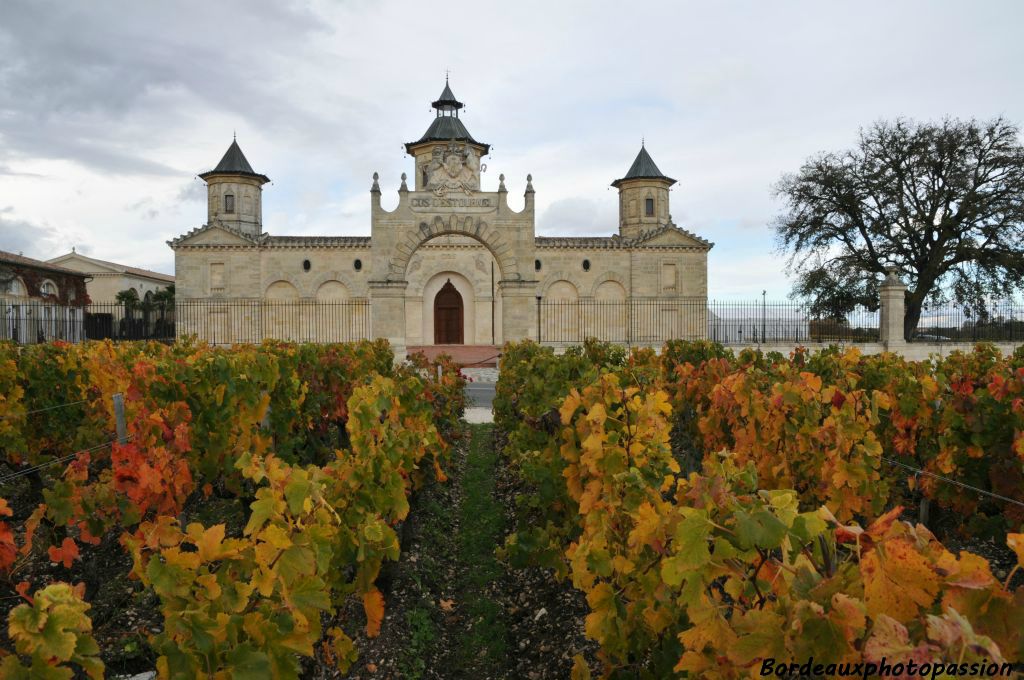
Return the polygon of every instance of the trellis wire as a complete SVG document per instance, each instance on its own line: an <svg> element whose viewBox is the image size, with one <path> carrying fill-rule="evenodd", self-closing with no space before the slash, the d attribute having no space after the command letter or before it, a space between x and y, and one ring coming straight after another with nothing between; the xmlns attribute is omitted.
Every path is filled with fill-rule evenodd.
<svg viewBox="0 0 1024 680"><path fill-rule="evenodd" d="M88 453L104 448L118 442L118 438L104 443L85 449L74 452L53 460L42 463L32 467L17 471L1 478L0 479L0 484L3 484L13 479L33 473L50 466L71 460L81 454ZM130 434L125 440L131 439Z"/></svg>
<svg viewBox="0 0 1024 680"><path fill-rule="evenodd" d="M88 453L111 445L115 442L124 445L132 436L127 434L127 427L124 409L124 398L122 393L115 393L112 397L115 412L116 430L116 439L60 457L56 459L22 470L17 471L0 479L0 485L16 478L30 474L52 465L67 461L83 453ZM89 400L80 400L82 401L62 404L29 412L25 415L56 409L61 407L84 403Z"/></svg>
<svg viewBox="0 0 1024 680"><path fill-rule="evenodd" d="M3 419L11 419L24 416L25 417L35 414L86 403L90 400L78 400L80 401L59 404L30 411L28 411L21 415L6 414L0 417Z"/></svg>
<svg viewBox="0 0 1024 680"><path fill-rule="evenodd" d="M917 475L925 475L975 492L979 494L987 496L1009 503L1024 507L1024 502L993 493L965 483L905 464L899 461L882 456L881 459L887 462L904 468L913 472Z"/></svg>

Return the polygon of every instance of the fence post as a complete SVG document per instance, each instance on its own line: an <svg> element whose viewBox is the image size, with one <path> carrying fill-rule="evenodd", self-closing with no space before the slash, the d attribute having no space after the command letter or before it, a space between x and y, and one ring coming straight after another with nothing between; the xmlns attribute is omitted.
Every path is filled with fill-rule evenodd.
<svg viewBox="0 0 1024 680"><path fill-rule="evenodd" d="M437 381L441 383L443 376L443 369L441 364L440 363L436 366L437 377Z"/></svg>
<svg viewBox="0 0 1024 680"><path fill-rule="evenodd" d="M542 296L538 295L536 296L537 306L537 341L539 345L541 342L541 306Z"/></svg>
<svg viewBox="0 0 1024 680"><path fill-rule="evenodd" d="M124 399L122 393L117 393L113 395L113 401L116 427L117 443L123 445L128 442L124 404Z"/></svg>
<svg viewBox="0 0 1024 680"><path fill-rule="evenodd" d="M887 351L897 351L905 345L906 341L904 335L905 298L906 286L899 278L896 267L888 267L886 276L879 288L880 301L879 320L879 340Z"/></svg>

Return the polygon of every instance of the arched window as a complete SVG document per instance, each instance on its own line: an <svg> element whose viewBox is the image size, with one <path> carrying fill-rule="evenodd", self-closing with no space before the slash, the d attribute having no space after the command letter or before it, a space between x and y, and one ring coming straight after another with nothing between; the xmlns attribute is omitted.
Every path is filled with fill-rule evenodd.
<svg viewBox="0 0 1024 680"><path fill-rule="evenodd" d="M235 208L234 203L234 194L225 194L224 198L225 206L225 213L234 213Z"/></svg>
<svg viewBox="0 0 1024 680"><path fill-rule="evenodd" d="M51 295L55 297L59 295L59 290L54 282L48 279L44 280L40 286L40 291L42 295Z"/></svg>
<svg viewBox="0 0 1024 680"><path fill-rule="evenodd" d="M14 278L5 284L0 283L0 292L15 296L22 297L27 295L27 291L24 282L19 278Z"/></svg>

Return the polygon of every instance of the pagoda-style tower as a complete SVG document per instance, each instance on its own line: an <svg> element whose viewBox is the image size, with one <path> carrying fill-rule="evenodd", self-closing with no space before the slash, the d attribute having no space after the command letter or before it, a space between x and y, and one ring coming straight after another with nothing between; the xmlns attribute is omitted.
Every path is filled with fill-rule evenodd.
<svg viewBox="0 0 1024 680"><path fill-rule="evenodd" d="M625 238L634 238L646 232L664 225L669 222L669 188L677 181L661 173L643 144L640 151L625 176L614 181L611 185L619 190L620 218L620 235Z"/></svg>
<svg viewBox="0 0 1024 680"><path fill-rule="evenodd" d="M254 171L236 141L234 139L215 169L198 175L208 184L208 224L218 223L251 236L259 236L262 232L262 186L270 181L268 177Z"/></svg>
<svg viewBox="0 0 1024 680"><path fill-rule="evenodd" d="M446 78L445 86L438 100L431 103L437 115L421 139L406 144L406 151L415 158L415 191L431 191L442 194L454 191L477 191L480 185L480 159L489 153L489 145L475 140L470 134L458 115L464 104L456 99Z"/></svg>

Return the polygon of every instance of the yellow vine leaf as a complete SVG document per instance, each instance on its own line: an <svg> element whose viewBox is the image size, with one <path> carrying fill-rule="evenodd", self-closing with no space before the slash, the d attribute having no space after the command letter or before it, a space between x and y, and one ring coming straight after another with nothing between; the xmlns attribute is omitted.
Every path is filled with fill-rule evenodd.
<svg viewBox="0 0 1024 680"><path fill-rule="evenodd" d="M585 634L592 639L602 642L607 636L613 632L615 615L615 595L612 586L606 582L601 582L587 594L587 601L591 611L585 618Z"/></svg>
<svg viewBox="0 0 1024 680"><path fill-rule="evenodd" d="M222 590L217 581L216 575L212 574L207 574L196 577L196 582L200 584L206 591L206 596L208 600L213 601L219 599L222 593Z"/></svg>
<svg viewBox="0 0 1024 680"><path fill-rule="evenodd" d="M657 535L661 526L661 518L658 512L650 502L645 501L637 508L636 523L634 529L629 533L628 542L629 547L636 549L640 546L649 544L653 538Z"/></svg>
<svg viewBox="0 0 1024 680"><path fill-rule="evenodd" d="M321 646L328 663L343 673L347 671L358 655L353 641L339 627L333 627L327 630L327 635Z"/></svg>
<svg viewBox="0 0 1024 680"><path fill-rule="evenodd" d="M864 651L865 659L876 663L886 658L891 663L913 659L919 663L930 660L930 655L926 645L915 646L910 640L907 628L898 621L891 617L881 613L874 621L871 636L865 644Z"/></svg>
<svg viewBox="0 0 1024 680"><path fill-rule="evenodd" d="M946 584L968 589L983 589L995 584L995 579L991 572L989 562L982 557L966 551L961 551L959 560L947 551L943 551L936 564L939 569L947 573Z"/></svg>
<svg viewBox="0 0 1024 680"><path fill-rule="evenodd" d="M577 390L574 388L566 398L560 410L560 417L563 425L567 425L571 420L573 414L580 405L582 401Z"/></svg>
<svg viewBox="0 0 1024 680"><path fill-rule="evenodd" d="M574 664L571 671L570 680L590 680L592 676L588 665L582 655L578 654L573 657Z"/></svg>
<svg viewBox="0 0 1024 680"><path fill-rule="evenodd" d="M208 562L218 559L220 555L220 547L225 535L225 525L221 524L205 529L199 523L192 523L187 528L187 532L195 544L198 550L199 557L202 562Z"/></svg>
<svg viewBox="0 0 1024 680"><path fill-rule="evenodd" d="M902 540L890 540L863 556L860 566L865 592L865 599L869 613L873 616L885 614L902 623L910 620L917 616L919 608L931 606L939 589L940 583L939 576L933 571L926 558L909 543Z"/></svg>

